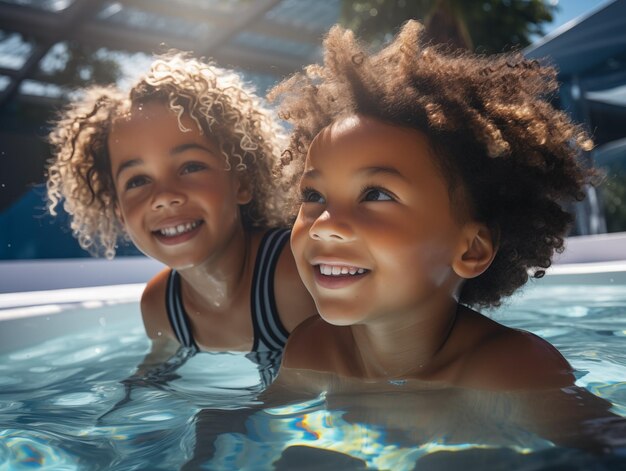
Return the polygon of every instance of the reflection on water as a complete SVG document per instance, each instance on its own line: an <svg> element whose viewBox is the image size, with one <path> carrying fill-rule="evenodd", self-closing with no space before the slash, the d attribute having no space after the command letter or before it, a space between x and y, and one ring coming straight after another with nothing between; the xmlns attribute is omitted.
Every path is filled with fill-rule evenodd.
<svg viewBox="0 0 626 471"><path fill-rule="evenodd" d="M626 330L626 293L616 287L549 287L544 291L530 289L493 315L499 321L538 333L559 348L578 371L576 385L583 389L526 399L460 390L413 390L411 382L386 385L384 391L361 390L358 394L331 394L297 398L264 393L256 366L242 354L198 354L167 378L151 377L131 387L129 402L122 402L127 392L121 381L130 376L149 348L136 306L96 307L91 310L107 319L109 309L128 309L127 321L101 324L101 329L50 340L32 347L0 355L0 469L200 469L394 469L458 469L508 469L515 468L610 469L624 467L624 454L598 456L565 443L576 443L577 434L602 435L611 424L600 420L587 424L585 430L563 434L551 427L550 414L544 414L544 420L530 420L534 410L558 411L568 401L561 398L566 393L575 401L588 402L591 393L610 402L612 414L626 415L626 354L622 346ZM592 401L600 409L606 403Z"/></svg>
<svg viewBox="0 0 626 471"><path fill-rule="evenodd" d="M305 456L315 456L311 449L331 451L333 455L325 454L327 461L333 456L338 464L348 456L354 459L353 463L375 469L408 470L413 469L417 460L428 454L443 451L452 452L474 448L486 449L496 444L476 443L455 443L444 434L422 441L401 439L402 432L388 425L368 423L348 418L349 412L329 408L324 400L317 410L294 414L288 412L291 407L287 407L283 414L277 409L272 409L272 413L259 413L249 420L246 434L223 434L217 437L215 446L217 450L215 457L208 464L220 469L224 464L231 469L244 466L246 457L253 457L261 469L271 469L271 465L285 455L285 450L292 448L298 451L290 453L290 461L294 460L298 454ZM393 405L394 396L377 398ZM509 444L512 448L519 452L525 452L529 449ZM299 465L307 465L306 460ZM417 419L420 414L413 414ZM545 448L546 444L537 448Z"/></svg>
<svg viewBox="0 0 626 471"><path fill-rule="evenodd" d="M14 467L21 467L25 469L77 469L79 460L59 447L59 438L51 434L40 433L35 431L17 430L8 429L0 432L0 458L2 462L9 465L7 469L11 469L11 465Z"/></svg>

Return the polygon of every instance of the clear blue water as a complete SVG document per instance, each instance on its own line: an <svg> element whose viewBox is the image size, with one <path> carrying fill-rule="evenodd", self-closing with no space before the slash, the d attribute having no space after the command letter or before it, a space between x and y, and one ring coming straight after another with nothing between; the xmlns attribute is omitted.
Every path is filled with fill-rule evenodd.
<svg viewBox="0 0 626 471"><path fill-rule="evenodd" d="M97 327L41 341L33 345L0 354L0 471L35 469L73 470L198 469L457 469L625 469L625 449L601 457L579 449L563 447L538 434L481 412L482 398L458 400L454 393L446 394L439 391L405 392L398 383L398 392L375 393L333 398L325 397L264 407L259 396L263 391L256 366L239 353L197 354L169 377L149 380L133 385L128 402L122 380L130 376L149 348L136 304L75 309L72 315L98 317ZM501 322L535 332L555 345L577 370L577 385L612 403L611 412L626 417L626 290L619 286L544 286L527 290L491 316ZM40 315L31 322L40 335L54 319ZM2 335L6 337L11 324L1 323Z"/></svg>

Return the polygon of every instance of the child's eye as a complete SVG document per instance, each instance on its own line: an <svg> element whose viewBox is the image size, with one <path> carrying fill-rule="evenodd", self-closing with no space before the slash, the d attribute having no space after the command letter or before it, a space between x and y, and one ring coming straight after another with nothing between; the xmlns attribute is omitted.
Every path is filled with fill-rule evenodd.
<svg viewBox="0 0 626 471"><path fill-rule="evenodd" d="M187 162L183 167L181 173L184 174L192 173L201 171L205 169L206 169L206 165L201 163L195 162Z"/></svg>
<svg viewBox="0 0 626 471"><path fill-rule="evenodd" d="M131 189L139 187L144 185L148 183L148 178L143 176L136 176L131 178L127 181L125 185L125 189Z"/></svg>
<svg viewBox="0 0 626 471"><path fill-rule="evenodd" d="M395 201L395 198L391 194L386 191L379 188L366 188L363 192L364 194L363 201Z"/></svg>
<svg viewBox="0 0 626 471"><path fill-rule="evenodd" d="M301 192L301 203L324 203L324 199L320 193L310 188L304 188Z"/></svg>

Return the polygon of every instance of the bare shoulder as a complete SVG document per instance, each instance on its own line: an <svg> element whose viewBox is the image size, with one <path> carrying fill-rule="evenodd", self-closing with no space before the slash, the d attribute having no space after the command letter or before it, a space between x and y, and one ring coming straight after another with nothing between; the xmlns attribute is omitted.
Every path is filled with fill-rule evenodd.
<svg viewBox="0 0 626 471"><path fill-rule="evenodd" d="M141 310L144 327L149 338L156 339L164 335L170 338L174 337L167 315L165 303L165 297L167 281L170 272L169 268L163 270L153 277L147 284L143 292L141 299Z"/></svg>
<svg viewBox="0 0 626 471"><path fill-rule="evenodd" d="M336 339L340 329L327 323L318 316L307 319L303 322L291 333L284 351L282 365L289 368L308 369L322 371L331 370L332 366L329 361L333 356L331 352L336 344Z"/></svg>
<svg viewBox="0 0 626 471"><path fill-rule="evenodd" d="M471 385L495 389L514 389L559 388L572 385L574 380L571 366L559 351L551 344L535 334L522 330L510 328L488 320L496 326L491 328L488 334L477 343L471 351L467 352L467 359L464 363L463 374L467 381L480 383Z"/></svg>
<svg viewBox="0 0 626 471"><path fill-rule="evenodd" d="M305 368L312 360L318 348L318 340L325 329L325 323L320 317L311 317L300 324L291 332L283 353L283 361L282 365L292 368Z"/></svg>
<svg viewBox="0 0 626 471"><path fill-rule="evenodd" d="M290 246L289 241L284 247L278 261L274 277L274 290L278 311L282 322L286 329L291 332L304 320L316 314L316 310L315 305L308 291L305 287L300 278Z"/></svg>

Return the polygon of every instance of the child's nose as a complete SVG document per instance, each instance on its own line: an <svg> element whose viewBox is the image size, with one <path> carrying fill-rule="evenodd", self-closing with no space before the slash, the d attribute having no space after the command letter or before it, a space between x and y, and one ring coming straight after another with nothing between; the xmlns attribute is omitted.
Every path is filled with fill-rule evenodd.
<svg viewBox="0 0 626 471"><path fill-rule="evenodd" d="M156 190L153 196L152 205L152 210L157 210L167 208L173 206L178 206L184 204L186 200L185 194L170 187L161 186L155 189Z"/></svg>
<svg viewBox="0 0 626 471"><path fill-rule="evenodd" d="M324 211L313 223L310 228L309 233L311 238L317 240L323 240L341 242L348 242L354 239L354 233L346 218L343 218L337 214L332 214L327 210Z"/></svg>

